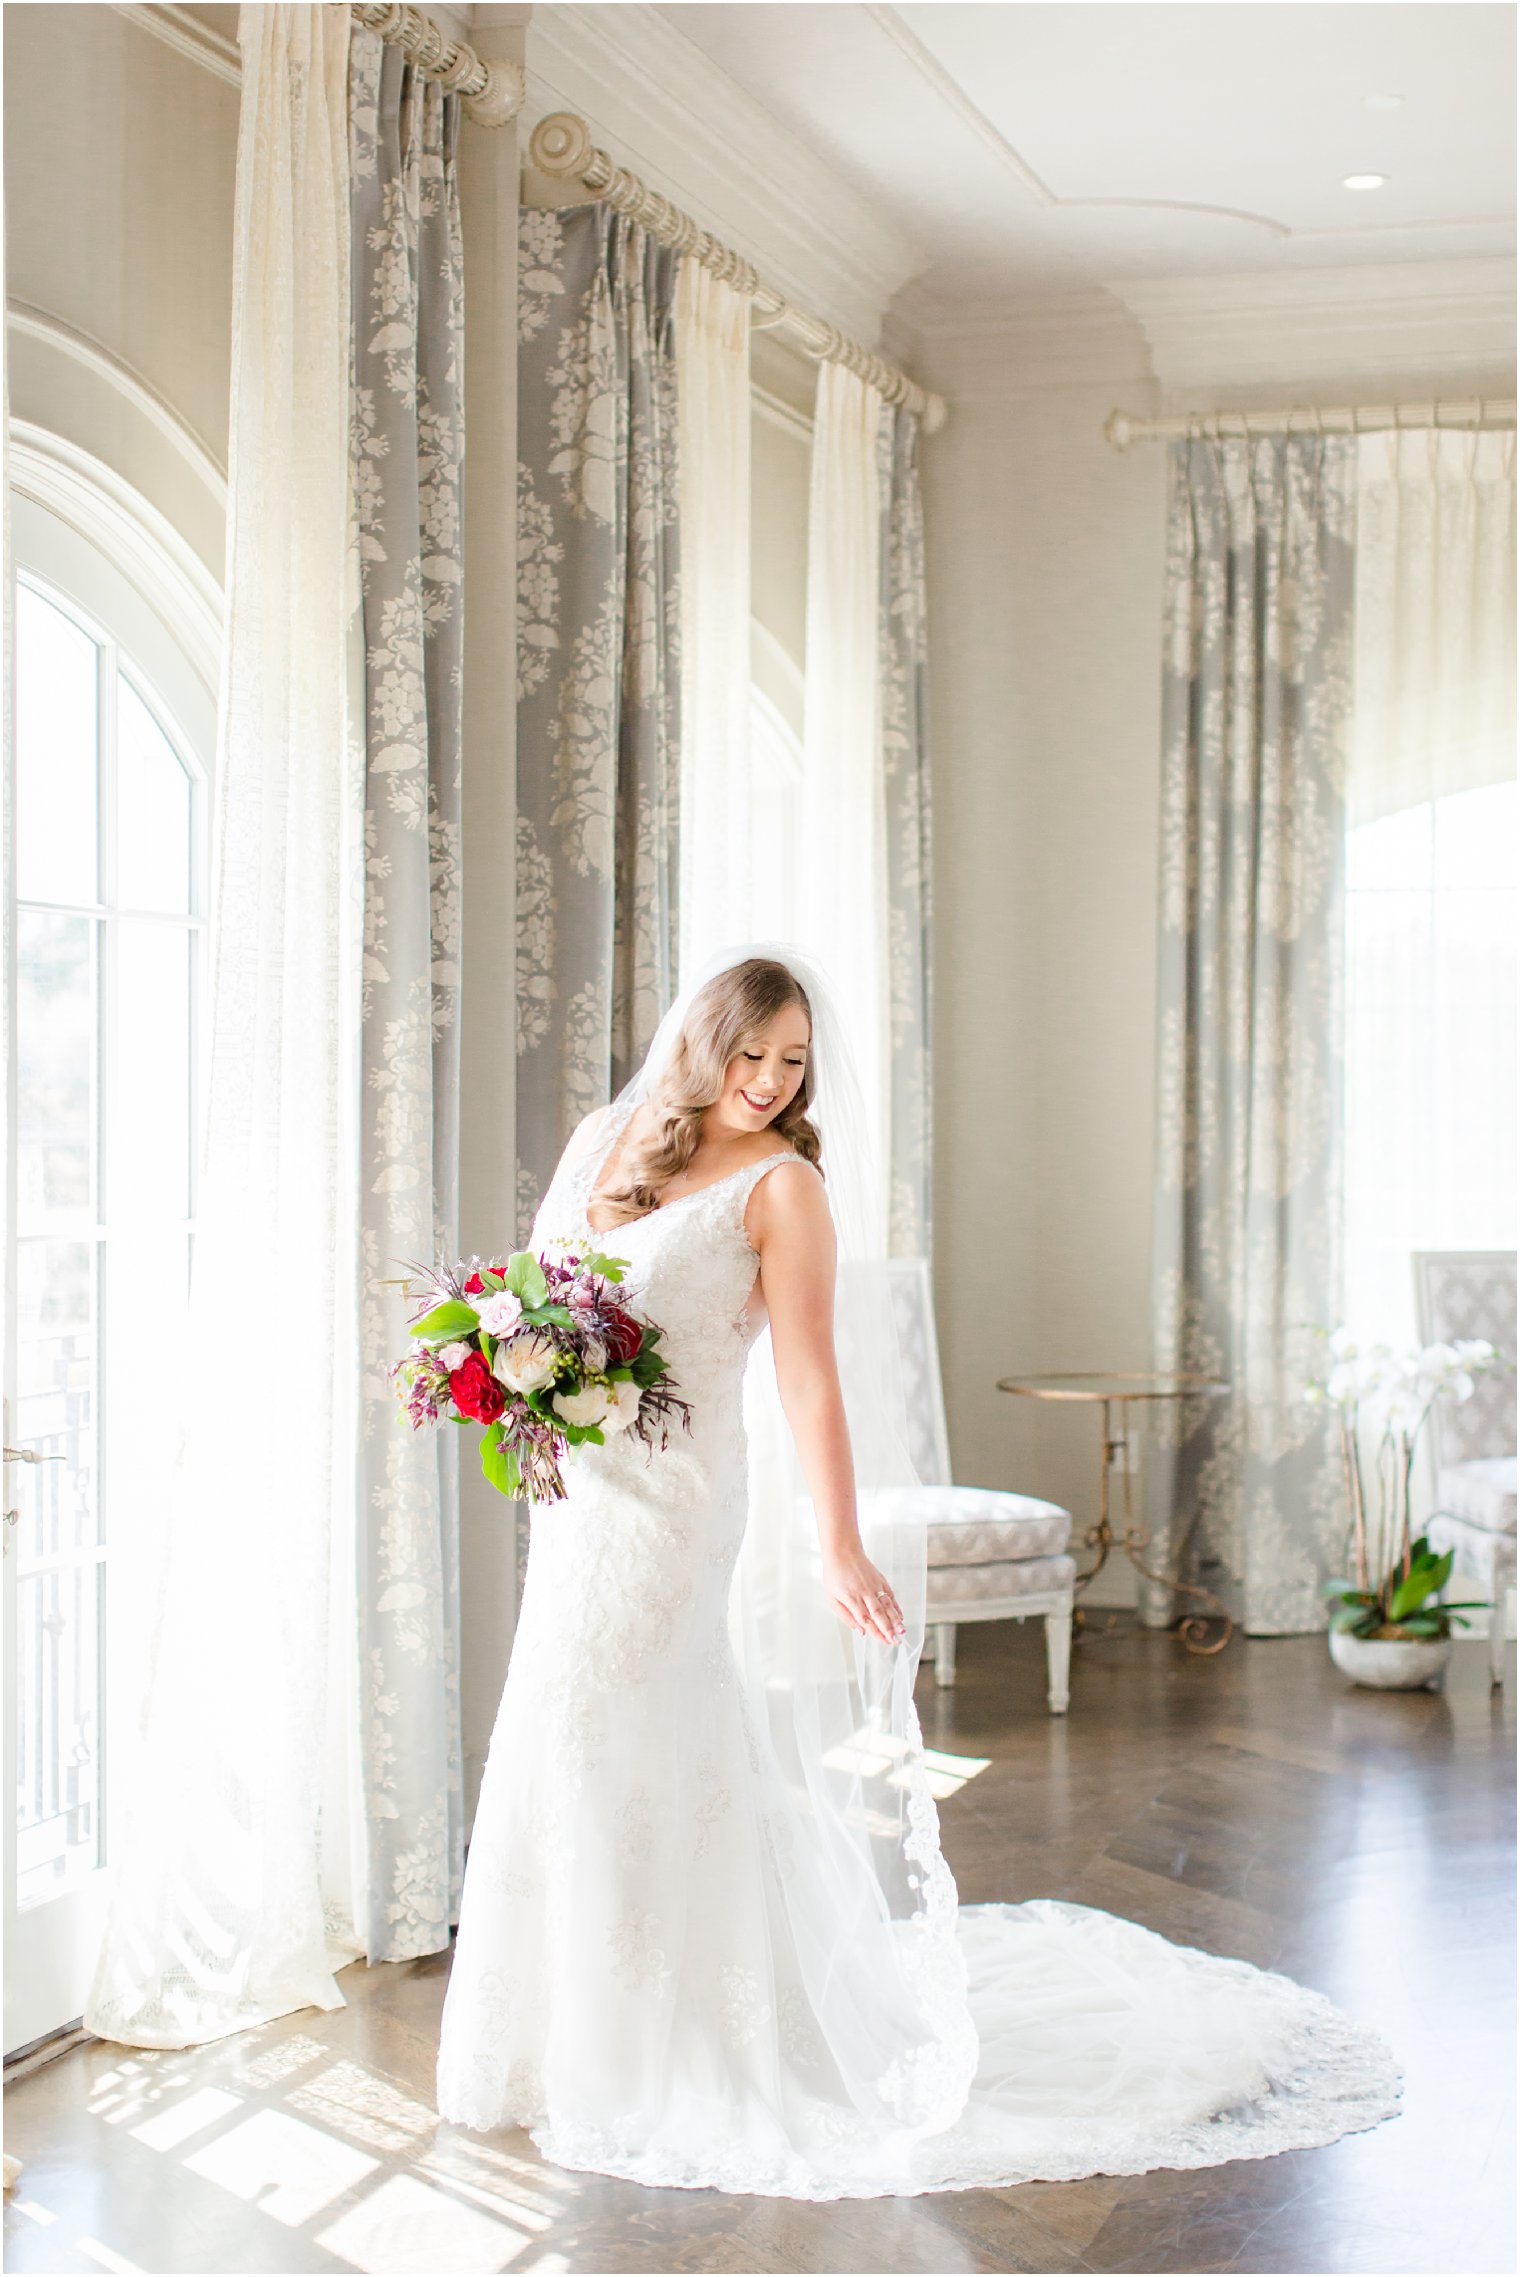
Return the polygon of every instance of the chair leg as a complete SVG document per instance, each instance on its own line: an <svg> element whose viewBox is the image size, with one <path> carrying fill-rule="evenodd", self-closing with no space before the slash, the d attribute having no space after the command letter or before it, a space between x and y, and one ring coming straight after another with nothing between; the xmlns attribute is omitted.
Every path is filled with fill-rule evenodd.
<svg viewBox="0 0 1520 2277"><path fill-rule="evenodd" d="M955 1623L943 1622L934 1625L935 1661L936 1679L940 1687L951 1687L955 1681Z"/></svg>
<svg viewBox="0 0 1520 2277"><path fill-rule="evenodd" d="M1498 1581L1494 1589L1489 1628L1489 1659L1491 1688L1502 1687L1507 1639L1509 1605L1516 1585L1506 1578Z"/></svg>
<svg viewBox="0 0 1520 2277"><path fill-rule="evenodd" d="M1045 1615L1047 1648L1048 1702L1050 1712L1054 1715L1066 1714L1069 1703L1069 1673L1071 1644L1072 1608L1069 1604L1060 1611Z"/></svg>

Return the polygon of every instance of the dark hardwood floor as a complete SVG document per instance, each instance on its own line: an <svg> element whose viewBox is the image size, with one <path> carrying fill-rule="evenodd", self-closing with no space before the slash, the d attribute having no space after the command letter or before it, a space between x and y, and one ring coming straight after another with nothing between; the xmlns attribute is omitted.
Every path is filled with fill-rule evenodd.
<svg viewBox="0 0 1520 2277"><path fill-rule="evenodd" d="M345 1972L346 2009L303 2013L205 2050L153 2055L89 2043L7 2091L7 2147L27 2163L6 2210L7 2267L13 2271L824 2272L1360 2272L1472 2277L1513 2270L1513 1681L1491 1695L1482 1646L1460 1646L1444 1692L1380 1696L1354 1690L1330 1668L1323 1639L1236 1640L1219 1659L1197 1659L1157 1634L1079 1641L1067 1720L1045 1715L1040 1629L1006 1624L963 1632L957 1689L919 1688L928 1745L989 1764L941 1804L946 1847L966 1901L1055 1895L1127 1914L1170 1936L1287 1971L1381 2027L1407 2067L1401 2115L1328 2148L1199 2171L826 2206L643 2189L548 2168L521 2134L484 2139L438 2126L428 2105L446 1960Z"/></svg>

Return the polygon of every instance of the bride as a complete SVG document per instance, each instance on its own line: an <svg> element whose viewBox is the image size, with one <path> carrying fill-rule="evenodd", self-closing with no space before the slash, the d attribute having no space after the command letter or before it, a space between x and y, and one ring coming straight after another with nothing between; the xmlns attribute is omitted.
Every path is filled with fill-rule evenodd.
<svg viewBox="0 0 1520 2277"><path fill-rule="evenodd" d="M872 1156L846 1040L821 977L790 949L727 951L670 1009L634 1082L574 1134L539 1210L531 1246L595 1247L625 1258L632 1304L658 1324L692 1427L654 1455L627 1434L580 1451L565 1502L536 1510L518 1629L475 1818L437 2064L440 2115L481 2131L522 2125L550 2161L640 2181L821 2200L1200 2166L1329 2142L1398 2108L1399 2068L1378 2036L1286 1977L1181 1946L1110 1913L1052 1900L958 1908L928 1787L911 1687L923 1634L924 1537L913 1502Z"/></svg>

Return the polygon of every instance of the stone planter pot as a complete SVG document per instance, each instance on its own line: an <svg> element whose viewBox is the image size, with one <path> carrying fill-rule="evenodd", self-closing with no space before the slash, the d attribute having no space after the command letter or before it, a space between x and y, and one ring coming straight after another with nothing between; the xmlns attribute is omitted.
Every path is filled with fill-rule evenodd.
<svg viewBox="0 0 1520 2277"><path fill-rule="evenodd" d="M1335 1630L1329 1632L1329 1649L1334 1664L1360 1686L1378 1689L1415 1689L1432 1684L1446 1667L1452 1650L1453 1639L1392 1639L1366 1638Z"/></svg>

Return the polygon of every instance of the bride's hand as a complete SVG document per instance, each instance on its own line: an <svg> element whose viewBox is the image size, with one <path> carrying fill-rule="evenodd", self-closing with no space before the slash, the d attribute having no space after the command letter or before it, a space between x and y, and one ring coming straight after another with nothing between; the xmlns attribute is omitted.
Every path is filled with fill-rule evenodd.
<svg viewBox="0 0 1520 2277"><path fill-rule="evenodd" d="M904 1634L904 1622L896 1597L886 1579L859 1547L851 1551L823 1555L823 1575L826 1592L837 1613L862 1635L873 1636L890 1645L900 1642Z"/></svg>

